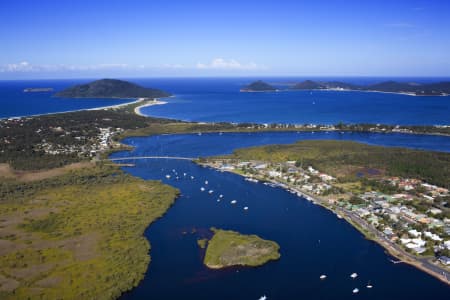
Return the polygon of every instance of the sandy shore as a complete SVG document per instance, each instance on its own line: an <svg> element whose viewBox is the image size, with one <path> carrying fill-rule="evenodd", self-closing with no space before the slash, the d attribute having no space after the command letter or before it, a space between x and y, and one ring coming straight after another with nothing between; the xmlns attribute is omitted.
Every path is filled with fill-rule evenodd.
<svg viewBox="0 0 450 300"><path fill-rule="evenodd" d="M147 115L143 114L141 111L142 108L155 105L162 105L167 104L167 102L154 99L153 101L149 101L149 102L142 105L138 106L134 109L135 114L138 114L136 115L147 117Z"/></svg>
<svg viewBox="0 0 450 300"><path fill-rule="evenodd" d="M142 102L146 100L148 98L139 98L134 101L120 104L107 106L100 107L88 109L86 110L95 110L112 109L119 108L121 107L130 105Z"/></svg>

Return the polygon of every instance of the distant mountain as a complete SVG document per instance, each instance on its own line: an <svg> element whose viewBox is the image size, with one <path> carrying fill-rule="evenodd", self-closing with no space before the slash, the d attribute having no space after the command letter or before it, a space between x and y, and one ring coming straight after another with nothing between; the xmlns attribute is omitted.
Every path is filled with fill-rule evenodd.
<svg viewBox="0 0 450 300"><path fill-rule="evenodd" d="M372 91L384 92L401 93L405 93L422 96L443 96L450 95L450 82L443 82L427 84L413 83L405 83L392 81L388 81L370 85L362 86L364 85L356 85L348 83L335 81L325 82L317 82L308 80L292 85L292 89L301 90L349 90Z"/></svg>
<svg viewBox="0 0 450 300"><path fill-rule="evenodd" d="M242 92L255 92L272 91L276 91L276 88L263 81L259 80L248 85L241 89Z"/></svg>
<svg viewBox="0 0 450 300"><path fill-rule="evenodd" d="M55 94L56 97L75 98L157 98L170 96L170 94L161 90L143 87L130 82L114 79L103 79L95 81L86 84L76 85L59 92Z"/></svg>
<svg viewBox="0 0 450 300"><path fill-rule="evenodd" d="M305 80L305 81L295 84L291 89L306 90L329 89L347 89L349 90L358 89L358 87L354 85L347 83L335 81L325 82L318 82L310 80Z"/></svg>
<svg viewBox="0 0 450 300"><path fill-rule="evenodd" d="M307 90L325 89L325 86L318 82L316 82L311 80L307 80L296 84L292 87L292 89Z"/></svg>

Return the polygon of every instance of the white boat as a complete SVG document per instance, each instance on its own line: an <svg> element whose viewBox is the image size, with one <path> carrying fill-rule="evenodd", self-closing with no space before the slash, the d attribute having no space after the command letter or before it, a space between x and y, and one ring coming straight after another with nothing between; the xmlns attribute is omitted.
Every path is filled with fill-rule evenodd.
<svg viewBox="0 0 450 300"><path fill-rule="evenodd" d="M368 283L366 287L369 289L373 288L373 284L372 286L369 282L369 285Z"/></svg>
<svg viewBox="0 0 450 300"><path fill-rule="evenodd" d="M208 185L208 181L206 179L205 184L206 185Z"/></svg>
<svg viewBox="0 0 450 300"><path fill-rule="evenodd" d="M337 214L337 218L340 219L344 218L339 214Z"/></svg>
<svg viewBox="0 0 450 300"><path fill-rule="evenodd" d="M202 192L206 190L204 189L206 188L202 187L200 189Z"/></svg>
<svg viewBox="0 0 450 300"><path fill-rule="evenodd" d="M209 190L208 193L211 194L215 191L212 190Z"/></svg>
<svg viewBox="0 0 450 300"><path fill-rule="evenodd" d="M327 275L320 275L320 279L323 280L327 278Z"/></svg>
<svg viewBox="0 0 450 300"><path fill-rule="evenodd" d="M248 207L246 206L245 205L244 210L248 210Z"/></svg>
<svg viewBox="0 0 450 300"><path fill-rule="evenodd" d="M168 179L170 179L171 176L169 175L164 176Z"/></svg>
<svg viewBox="0 0 450 300"><path fill-rule="evenodd" d="M220 202L220 199L217 199L217 202Z"/></svg>
<svg viewBox="0 0 450 300"><path fill-rule="evenodd" d="M187 173L183 173L183 176L186 177L187 175Z"/></svg>
<svg viewBox="0 0 450 300"><path fill-rule="evenodd" d="M258 299L260 300L267 300L267 298L264 294L263 296Z"/></svg>
<svg viewBox="0 0 450 300"><path fill-rule="evenodd" d="M192 179L190 180L194 180L194 176L189 177Z"/></svg>
<svg viewBox="0 0 450 300"><path fill-rule="evenodd" d="M219 198L223 198L223 194L221 194L220 193Z"/></svg>
<svg viewBox="0 0 450 300"><path fill-rule="evenodd" d="M359 276L358 275L357 273L353 273L349 276L354 279Z"/></svg>
<svg viewBox="0 0 450 300"><path fill-rule="evenodd" d="M233 200L229 203L234 204L238 203L237 202L236 200Z"/></svg>
<svg viewBox="0 0 450 300"><path fill-rule="evenodd" d="M355 294L359 292L359 290L360 289L357 288L353 289L352 293L353 292Z"/></svg>

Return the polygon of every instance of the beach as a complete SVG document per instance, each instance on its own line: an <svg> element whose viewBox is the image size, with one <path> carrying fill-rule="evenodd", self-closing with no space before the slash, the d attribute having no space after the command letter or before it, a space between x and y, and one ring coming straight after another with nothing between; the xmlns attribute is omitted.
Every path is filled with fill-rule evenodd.
<svg viewBox="0 0 450 300"><path fill-rule="evenodd" d="M135 114L137 114L137 115L146 117L148 116L142 113L141 114L141 109L145 107L156 105L163 105L168 103L166 101L162 101L155 99L152 100L154 101L149 101L146 103L142 105L138 106L134 109ZM146 99L144 98L140 98L138 102L144 101Z"/></svg>

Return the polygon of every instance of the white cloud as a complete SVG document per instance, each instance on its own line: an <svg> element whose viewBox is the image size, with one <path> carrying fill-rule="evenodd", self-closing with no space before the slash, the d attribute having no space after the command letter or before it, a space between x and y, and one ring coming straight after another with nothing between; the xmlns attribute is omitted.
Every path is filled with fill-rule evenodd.
<svg viewBox="0 0 450 300"><path fill-rule="evenodd" d="M252 62L245 64L243 64L238 61L234 59L215 58L211 62L207 64L201 63L197 63L196 68L199 69L207 69L230 70L251 70L266 69L266 67L262 66L260 66Z"/></svg>
<svg viewBox="0 0 450 300"><path fill-rule="evenodd" d="M182 64L164 64L162 67L166 69L184 69L187 67Z"/></svg>
<svg viewBox="0 0 450 300"><path fill-rule="evenodd" d="M132 66L125 64L108 64L86 65L61 65L63 64L55 65L46 65L32 64L26 61L23 61L19 63L8 64L4 65L0 65L0 72L7 73L18 73L41 72L47 72L70 71L85 71L108 70L115 70L136 69L144 67L142 66Z"/></svg>

